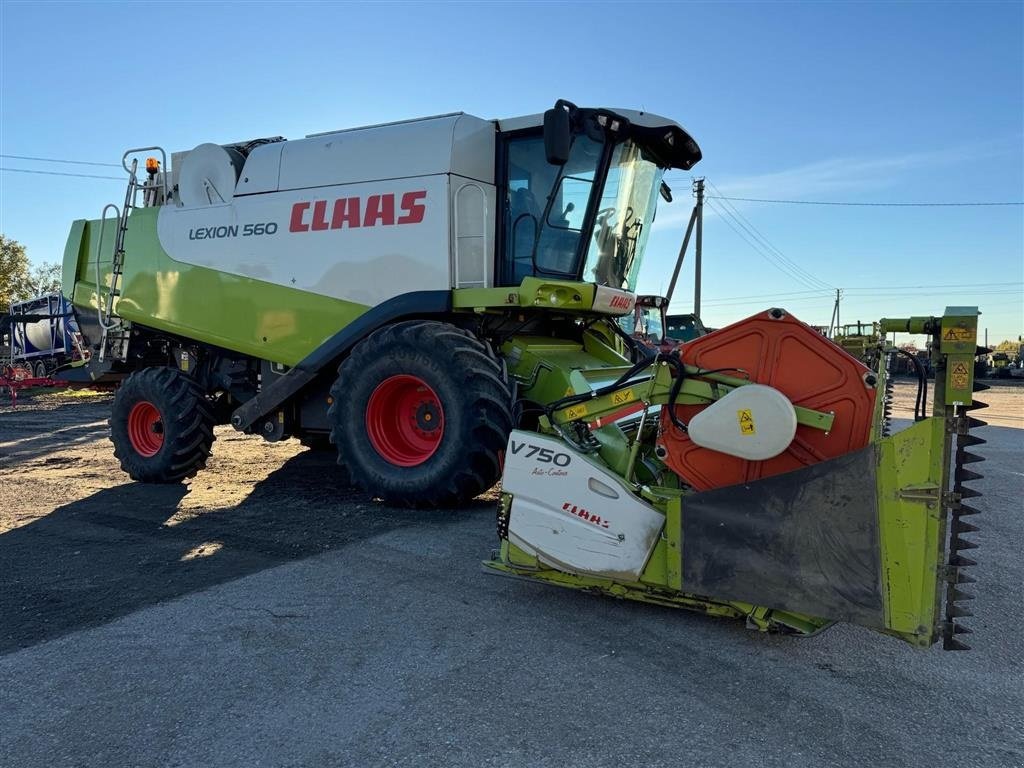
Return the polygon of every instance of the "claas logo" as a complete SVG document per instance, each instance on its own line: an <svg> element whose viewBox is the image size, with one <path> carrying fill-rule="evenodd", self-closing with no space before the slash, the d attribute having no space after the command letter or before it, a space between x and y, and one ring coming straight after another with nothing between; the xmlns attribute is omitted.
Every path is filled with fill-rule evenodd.
<svg viewBox="0 0 1024 768"><path fill-rule="evenodd" d="M359 197L339 198L333 201L323 200L297 202L292 207L289 228L291 232L303 232L365 227L416 224L424 220L426 190L403 193L396 208L396 194L390 193L369 196L364 200Z"/></svg>

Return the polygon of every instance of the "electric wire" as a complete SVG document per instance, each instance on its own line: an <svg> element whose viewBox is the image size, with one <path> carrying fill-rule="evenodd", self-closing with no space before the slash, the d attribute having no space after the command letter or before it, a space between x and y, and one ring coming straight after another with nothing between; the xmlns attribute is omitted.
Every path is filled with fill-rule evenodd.
<svg viewBox="0 0 1024 768"><path fill-rule="evenodd" d="M772 244L760 230L730 202L722 204L733 216L739 223L793 271L805 277L805 283L809 283L811 287L829 288L834 291L835 287L817 277L791 259L778 248ZM707 185L721 196L720 190L711 181L706 179Z"/></svg>
<svg viewBox="0 0 1024 768"><path fill-rule="evenodd" d="M915 296L923 298L953 294L990 295L1022 294L1021 289L1014 286L1024 286L1024 281L1000 281L992 283L930 284L901 287L891 286L856 286L843 289L843 296L852 299L880 296ZM834 297L834 292L823 289L774 293L770 293L735 296L724 296L704 301L707 306L724 306L782 300L793 303Z"/></svg>
<svg viewBox="0 0 1024 768"><path fill-rule="evenodd" d="M730 221L731 215L722 205L706 199L705 203L722 216L722 221L739 237L767 262L787 276L812 289L820 289L820 287L797 273L789 269L768 251Z"/></svg>
<svg viewBox="0 0 1024 768"><path fill-rule="evenodd" d="M830 201L774 199L738 197L719 195L705 195L705 198L730 201L775 204L860 207L977 207L1024 206L1024 201L981 201L929 202L898 202L894 201L878 202Z"/></svg>
<svg viewBox="0 0 1024 768"><path fill-rule="evenodd" d="M112 180L125 181L125 177L118 177L104 176L92 174L85 174L65 172L47 171L31 169L0 167L0 171L53 176L73 177Z"/></svg>
<svg viewBox="0 0 1024 768"><path fill-rule="evenodd" d="M0 154L0 158L23 160L64 164L93 166L106 167L121 168L121 165L114 163L107 163L87 161L26 156L11 154Z"/></svg>

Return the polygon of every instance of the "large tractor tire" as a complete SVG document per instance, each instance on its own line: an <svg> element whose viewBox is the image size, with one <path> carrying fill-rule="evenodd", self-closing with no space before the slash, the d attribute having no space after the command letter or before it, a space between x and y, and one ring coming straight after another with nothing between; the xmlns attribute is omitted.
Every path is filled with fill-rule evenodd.
<svg viewBox="0 0 1024 768"><path fill-rule="evenodd" d="M328 413L340 462L347 468L355 485L391 504L414 507L459 507L492 486L499 479L501 459L512 427L512 390L505 367L486 343L454 325L435 321L408 321L382 328L360 342L339 368L339 376L331 390L333 402Z"/></svg>
<svg viewBox="0 0 1024 768"><path fill-rule="evenodd" d="M158 483L174 483L193 476L206 465L214 438L213 427L215 422L212 405L199 384L174 368L145 368L132 374L120 386L114 399L110 424L114 452L123 470L135 481Z"/></svg>

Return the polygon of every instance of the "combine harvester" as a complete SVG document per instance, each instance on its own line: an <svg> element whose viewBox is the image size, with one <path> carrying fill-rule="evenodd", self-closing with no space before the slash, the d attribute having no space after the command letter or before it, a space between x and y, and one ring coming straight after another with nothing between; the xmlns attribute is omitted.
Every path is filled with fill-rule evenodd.
<svg viewBox="0 0 1024 768"><path fill-rule="evenodd" d="M145 148L125 153L128 187L123 207L108 206L100 220L74 222L65 253L64 282L93 353L81 372L93 379L129 373L112 404L111 437L123 470L140 482L178 482L197 473L210 455L215 425L334 450L354 483L394 505L449 507L463 504L501 480L497 549L485 566L497 572L610 595L745 619L752 628L807 634L838 620L857 623L921 646L960 648L964 608L970 507L974 435L973 368L978 310L952 307L941 316L882 320L880 329L927 335L937 376L931 416L922 391L914 425L890 435L885 342L857 360L779 307L683 343L652 350L622 331L616 320L633 312L642 257L667 169L690 169L702 157L695 141L670 119L633 111L580 108L562 100L542 115L488 121L460 113L284 140L279 137L226 145L204 144L175 156L169 173L163 149ZM152 153L144 178L135 170L142 153Z"/></svg>

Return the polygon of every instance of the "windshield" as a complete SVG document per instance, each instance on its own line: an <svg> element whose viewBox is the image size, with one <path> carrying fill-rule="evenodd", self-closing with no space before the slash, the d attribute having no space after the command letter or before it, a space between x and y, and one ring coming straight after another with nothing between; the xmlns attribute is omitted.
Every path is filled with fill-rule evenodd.
<svg viewBox="0 0 1024 768"><path fill-rule="evenodd" d="M584 135L577 135L573 141L568 162L562 167L551 165L546 160L542 137L523 137L510 140L508 146L508 177L506 233L506 252L510 254L510 273L506 278L511 284L518 284L523 277L539 274L553 275L575 279L579 269L578 255L583 223L604 145ZM549 194L552 203L545 217Z"/></svg>
<svg viewBox="0 0 1024 768"><path fill-rule="evenodd" d="M619 145L615 148L601 198L593 236L590 244L583 276L584 280L619 289L634 290L643 252L655 211L657 196L663 172L652 160L646 158L642 148L630 141Z"/></svg>
<svg viewBox="0 0 1024 768"><path fill-rule="evenodd" d="M660 341L663 335L661 312L657 308L645 307L637 307L632 314L619 317L619 325L626 333L638 338Z"/></svg>

